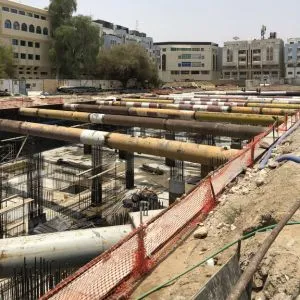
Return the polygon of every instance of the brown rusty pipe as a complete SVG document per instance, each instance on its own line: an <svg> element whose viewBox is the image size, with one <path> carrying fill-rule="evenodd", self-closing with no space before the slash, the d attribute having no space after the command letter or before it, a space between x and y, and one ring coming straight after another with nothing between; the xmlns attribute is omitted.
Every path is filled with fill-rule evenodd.
<svg viewBox="0 0 300 300"><path fill-rule="evenodd" d="M198 104L175 104L140 102L135 102L113 101L98 101L97 103L104 106L123 107L130 107L151 108L162 109L185 110L199 111L220 112L237 112L250 114L257 113L262 114L283 115L287 114L290 115L294 114L297 106L300 108L299 104L287 106L290 104L285 105L279 104L270 104L276 107L274 108L267 106L265 108L264 104L258 105L254 105L250 107L238 107L235 105L224 105Z"/></svg>
<svg viewBox="0 0 300 300"><path fill-rule="evenodd" d="M0 131L11 132L26 135L31 135L45 138L61 140L74 143L79 143L93 145L100 145L130 152L136 152L179 160L188 161L208 165L213 165L217 166L222 164L240 151L234 150L225 150L220 147L201 145L190 143L153 138L144 138L134 137L123 134L75 128L71 128L60 126L47 125L36 123L0 119Z"/></svg>
<svg viewBox="0 0 300 300"><path fill-rule="evenodd" d="M67 110L79 111L92 112L96 112L108 114L115 114L145 117L162 118L189 120L193 120L209 122L223 122L235 124L246 124L267 126L273 124L277 118L279 123L284 123L284 117L279 116L252 114L230 113L199 112L184 110L163 109L159 109L127 107L122 107L104 106L98 105L76 104L66 104L62 107Z"/></svg>
<svg viewBox="0 0 300 300"><path fill-rule="evenodd" d="M19 115L30 116L34 116L55 119L59 119L84 122L89 122L99 124L115 125L132 127L151 128L179 132L189 132L198 133L206 135L223 136L248 139L253 137L265 131L265 128L258 126L228 124L225 126L221 123L201 122L180 120L152 118L151 117L145 118L133 116L124 116L104 114L67 111L54 110L31 108L19 108Z"/></svg>
<svg viewBox="0 0 300 300"><path fill-rule="evenodd" d="M287 101L282 100L262 99L233 99L211 98L191 98L187 100L175 100L177 99L171 100L151 98L140 99L130 98L122 98L121 101L116 101L116 103L122 102L143 103L147 103L170 104L203 104L201 105L211 104L211 102L219 103L223 103L223 105L230 106L238 105L248 107L256 107L275 108L296 109L300 109L300 101L294 100L295 101L289 100L285 100ZM105 102L105 101L109 102L109 100L101 100Z"/></svg>

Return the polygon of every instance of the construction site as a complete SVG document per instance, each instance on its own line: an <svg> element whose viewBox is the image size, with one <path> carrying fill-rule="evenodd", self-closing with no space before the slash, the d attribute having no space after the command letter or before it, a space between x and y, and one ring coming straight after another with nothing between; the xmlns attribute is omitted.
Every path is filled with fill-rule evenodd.
<svg viewBox="0 0 300 300"><path fill-rule="evenodd" d="M300 106L300 91L207 91L195 89L173 93L154 93L45 96L39 97L1 97L0 105L0 299L256 299L300 299L300 248L299 244L300 226L299 200ZM278 238L267 256L262 256L255 268L251 259L264 247L271 230L280 230L288 221L290 225L282 230L287 234ZM239 281L243 281L243 288L237 289ZM283 255L285 263L280 260L278 252ZM247 267L253 267L253 272L248 273ZM248 274L248 280L242 278Z"/></svg>

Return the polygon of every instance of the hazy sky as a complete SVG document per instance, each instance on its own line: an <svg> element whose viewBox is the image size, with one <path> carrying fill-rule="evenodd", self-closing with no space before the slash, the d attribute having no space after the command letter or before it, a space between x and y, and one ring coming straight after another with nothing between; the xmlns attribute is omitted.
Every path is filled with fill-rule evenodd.
<svg viewBox="0 0 300 300"><path fill-rule="evenodd" d="M223 41L230 40L235 36L241 39L259 38L262 23L267 26L267 36L272 31L276 31L279 37L285 40L288 37L300 37L300 31L299 17L300 9L300 0L294 0L285 1L279 0L185 0L84 0L77 0L78 6L77 14L91 15L93 19L102 19L128 27L135 30L138 23L138 30L139 30L154 38L154 42L167 41L209 41L216 42L222 45ZM18 2L43 8L48 5L49 0L15 0Z"/></svg>

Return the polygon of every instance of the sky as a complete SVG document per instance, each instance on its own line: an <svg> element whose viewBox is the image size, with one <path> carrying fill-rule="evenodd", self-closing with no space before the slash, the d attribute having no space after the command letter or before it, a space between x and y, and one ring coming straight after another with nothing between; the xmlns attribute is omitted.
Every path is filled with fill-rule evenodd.
<svg viewBox="0 0 300 300"><path fill-rule="evenodd" d="M76 14L90 15L94 19L100 19L141 31L152 37L155 42L178 41L204 41L215 42L222 46L224 41L233 40L233 36L242 39L247 39L260 38L260 30L262 25L266 25L267 29L267 36L269 36L269 32L277 32L277 36L285 40L289 37L300 37L299 15L300 9L300 0L294 0L285 1L277 0L168 0L77 0L78 7ZM44 8L49 4L49 0L14 0L24 4Z"/></svg>

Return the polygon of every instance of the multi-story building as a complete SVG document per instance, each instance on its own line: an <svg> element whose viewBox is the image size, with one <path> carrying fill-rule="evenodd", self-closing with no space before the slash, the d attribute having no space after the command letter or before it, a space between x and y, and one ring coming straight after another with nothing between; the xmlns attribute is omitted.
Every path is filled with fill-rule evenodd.
<svg viewBox="0 0 300 300"><path fill-rule="evenodd" d="M51 77L51 65L49 59L49 50L51 42L50 33L50 25L48 13L46 10L36 8L11 1L5 0L0 0L0 43L12 47L15 67L16 65L16 78L25 79L30 79L47 78Z"/></svg>
<svg viewBox="0 0 300 300"><path fill-rule="evenodd" d="M285 74L287 79L300 79L300 38L291 38L287 40L287 44L285 46L285 56L284 60L285 64L286 72Z"/></svg>
<svg viewBox="0 0 300 300"><path fill-rule="evenodd" d="M272 33L269 39L265 39L248 41L230 41L224 43L223 53L222 74L223 79L243 80L246 79L275 80L281 79L284 75L283 56L284 44L282 39L277 39L275 33Z"/></svg>
<svg viewBox="0 0 300 300"><path fill-rule="evenodd" d="M159 75L161 80L165 82L180 81L198 81L205 80L209 81L216 80L219 74L218 63L219 58L218 55L218 45L210 42L162 42L160 43L154 43L155 46L159 46L161 50L160 53L160 62Z"/></svg>
<svg viewBox="0 0 300 300"><path fill-rule="evenodd" d="M144 47L148 52L150 56L153 56L153 39L145 34L136 30L129 30L129 28L120 25L116 25L110 22L105 21L101 20L95 20L94 23L97 24L100 29L100 36L102 40L104 48L110 48L115 45L133 43L137 43Z"/></svg>

